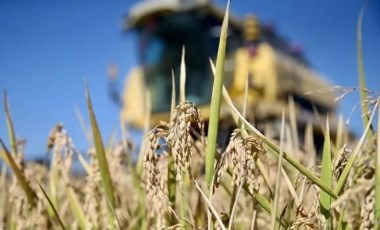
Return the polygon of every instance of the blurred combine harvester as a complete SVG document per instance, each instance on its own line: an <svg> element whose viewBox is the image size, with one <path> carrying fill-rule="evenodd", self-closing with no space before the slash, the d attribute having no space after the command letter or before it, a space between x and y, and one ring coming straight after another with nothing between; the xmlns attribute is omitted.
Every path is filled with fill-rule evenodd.
<svg viewBox="0 0 380 230"><path fill-rule="evenodd" d="M140 65L132 70L127 77L122 99L122 117L125 122L139 128L144 126L146 95L146 89L150 90L151 110L151 125L157 124L160 120L168 121L170 107L172 86L171 81L173 69L176 78L176 87L178 96L180 63L183 44L186 51L185 57L187 78L186 85L186 99L195 103L201 109L203 117L208 121L213 78L209 62L209 58L215 61L217 52L220 30L224 14L224 9L219 8L209 1L203 0L144 0L132 7L126 20L126 30L136 30L139 38L139 59ZM316 141L321 140L323 135L321 131L327 115L334 116L336 105L334 101L335 95L330 91L326 90L321 93L321 89L331 88L328 82L313 71L304 57L302 50L299 46L290 45L269 26L260 26L258 19L252 15L248 15L243 19L234 18L232 14L229 23L228 42L226 51L225 84L236 106L241 110L244 103L243 97L247 73L248 75L249 91L247 117L259 127L264 127L264 123L277 130L281 116L282 108L289 109L288 100L294 101L299 135L303 133L307 124L312 124ZM222 108L221 117L223 121L221 127L228 129L232 128L234 124L230 121L226 108Z"/></svg>

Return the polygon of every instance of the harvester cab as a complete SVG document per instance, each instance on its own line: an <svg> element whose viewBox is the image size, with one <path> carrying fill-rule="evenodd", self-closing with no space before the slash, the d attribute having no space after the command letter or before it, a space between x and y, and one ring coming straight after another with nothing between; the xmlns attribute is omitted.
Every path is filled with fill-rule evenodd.
<svg viewBox="0 0 380 230"><path fill-rule="evenodd" d="M122 117L125 122L139 128L143 128L147 95L151 103L151 125L158 124L160 120L168 121L171 101L172 75L174 74L176 87L178 96L181 55L184 46L185 52L186 74L186 99L193 102L201 109L203 116L207 122L209 115L209 108L213 79L209 59L215 61L217 53L221 24L224 16L224 9L219 8L209 1L201 0L145 0L132 7L126 20L126 30L133 30L137 31L139 43L139 58L140 66L131 70L127 78L122 98ZM314 132L320 131L321 119L316 119L315 113L320 114L319 118L326 118L327 114L334 115L336 106L333 93L326 91L322 94L317 94L318 90L331 87L329 83L312 70L299 47L290 45L286 40L277 34L271 26L261 26L258 19L252 15L247 15L243 20L230 16L226 51L225 78L225 85L237 107L242 108L244 103L243 96L247 80L249 85L247 119L259 124L275 123L281 119L282 108L289 108L288 103L290 98L293 102L299 128L304 129L307 124L311 124L316 128ZM228 119L227 110L222 108L221 119ZM148 89L151 94L145 94Z"/></svg>

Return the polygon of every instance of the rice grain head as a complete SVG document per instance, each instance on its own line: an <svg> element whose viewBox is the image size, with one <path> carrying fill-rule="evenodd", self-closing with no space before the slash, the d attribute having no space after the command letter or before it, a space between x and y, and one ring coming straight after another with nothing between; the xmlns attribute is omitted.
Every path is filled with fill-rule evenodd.
<svg viewBox="0 0 380 230"><path fill-rule="evenodd" d="M369 230L374 228L375 226L374 212L375 194L375 190L373 185L366 187L364 204L362 206L360 214L362 222L361 221L360 229L363 230Z"/></svg>
<svg viewBox="0 0 380 230"><path fill-rule="evenodd" d="M335 178L335 179L337 182L346 165L348 161L348 157L347 157L351 152L351 150L350 150L345 147L343 147L335 158L333 162L333 174Z"/></svg>
<svg viewBox="0 0 380 230"><path fill-rule="evenodd" d="M152 204L151 208L147 209L150 218L156 218L156 227L160 229L165 227L166 225L165 217L168 211L169 203L168 199L167 176L167 168L164 168L162 163L165 159L164 153L158 154L157 151L162 149L160 142L162 140L168 135L168 131L169 127L165 124L160 124L154 128L148 133L145 146L145 152L143 166L146 172L146 190L147 198L148 202Z"/></svg>
<svg viewBox="0 0 380 230"><path fill-rule="evenodd" d="M252 194L260 189L259 176L258 168L256 164L257 160L260 159L264 162L266 161L266 151L262 142L254 137L252 136L242 137L241 133L241 129L236 129L232 132L229 143L225 151L222 155L220 159L216 168L215 175L215 181L213 191L218 187L222 176L227 170L230 165L232 169L232 174L233 182L236 186L240 186L242 183L246 183L248 185L249 191Z"/></svg>
<svg viewBox="0 0 380 230"><path fill-rule="evenodd" d="M190 162L192 157L192 150L194 143L194 139L192 135L192 128L194 125L199 133L200 133L203 144L205 135L204 130L204 124L202 116L196 105L190 102L186 101L177 106L173 112L171 121L170 126L169 134L167 138L167 142L171 149L171 153L173 157L175 165L176 171L176 180L182 184L182 176L185 171L188 171L189 175L192 175L191 170L191 166Z"/></svg>

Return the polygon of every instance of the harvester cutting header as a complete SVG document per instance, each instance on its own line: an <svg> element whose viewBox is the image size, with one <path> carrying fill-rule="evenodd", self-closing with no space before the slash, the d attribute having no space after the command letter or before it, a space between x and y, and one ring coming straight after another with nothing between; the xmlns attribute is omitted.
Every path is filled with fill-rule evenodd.
<svg viewBox="0 0 380 230"><path fill-rule="evenodd" d="M125 122L139 128L143 127L146 101L145 94L147 88L150 92L151 110L151 125L157 124L161 120L168 120L170 108L172 83L171 78L173 69L176 79L176 89L179 89L179 75L182 50L183 45L186 51L185 59L186 65L186 99L193 102L201 109L204 119L208 121L213 78L209 58L215 61L217 53L220 31L225 9L219 8L210 1L202 0L144 0L132 7L125 21L125 30L134 30L138 33L139 49L139 66L130 71L127 79L122 97L122 116ZM326 91L322 94L317 91L331 87L327 81L313 71L299 46L290 45L284 38L277 34L273 27L260 25L259 19L253 15L247 15L241 19L231 15L229 21L229 27L226 51L225 80L225 85L235 104L238 108L242 108L244 103L243 98L247 75L249 88L247 118L257 124L274 124L280 120L282 108L286 108L290 99L294 101L297 120L300 130L304 130L306 124L310 123L315 127L314 132L318 132L322 119L317 120L315 114L320 114L319 118L324 118L329 114L334 117L336 107L334 93ZM228 121L228 115L222 107L221 118ZM224 122L224 126L232 126L233 122Z"/></svg>

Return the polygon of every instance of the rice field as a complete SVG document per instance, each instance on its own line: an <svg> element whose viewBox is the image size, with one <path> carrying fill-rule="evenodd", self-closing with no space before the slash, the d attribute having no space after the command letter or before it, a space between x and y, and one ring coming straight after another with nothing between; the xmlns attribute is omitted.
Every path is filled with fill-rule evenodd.
<svg viewBox="0 0 380 230"><path fill-rule="evenodd" d="M216 65L211 62L215 78L212 95L210 120L207 127L197 106L185 98L184 86L186 81L185 71L181 71L180 101L176 102L175 90L173 89L171 118L146 132L138 161L132 163L130 145L126 137L125 125L121 124L121 141L105 147L92 106L97 104L91 101L90 91L86 86L86 95L93 147L86 152L79 152L63 124L57 124L49 135L48 146L52 159L49 169L42 165L34 163L25 163L23 145L16 138L6 93L2 96L10 142L5 144L2 138L0 156L12 173L7 175L7 169L3 166L0 177L0 229L380 229L380 134L374 124L380 125L379 99L369 97L365 84L364 72L360 68L359 77L364 130L355 142L350 141L342 120L336 139L330 138L329 122L324 127L324 143L321 157L317 157L311 128L305 132L305 146L298 146L294 128L287 124L283 115L280 138L275 140L270 133L261 133L244 118L245 113L236 109L223 85L223 73L228 15L228 9L223 23ZM237 128L231 134L224 150L217 143L219 112L222 100L228 108ZM79 160L85 171L85 176L79 177L72 174L72 164L75 159ZM359 49L358 63L362 66L361 49ZM362 42L358 39L359 48Z"/></svg>

